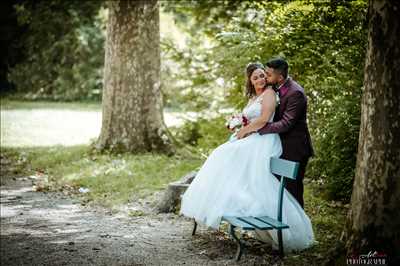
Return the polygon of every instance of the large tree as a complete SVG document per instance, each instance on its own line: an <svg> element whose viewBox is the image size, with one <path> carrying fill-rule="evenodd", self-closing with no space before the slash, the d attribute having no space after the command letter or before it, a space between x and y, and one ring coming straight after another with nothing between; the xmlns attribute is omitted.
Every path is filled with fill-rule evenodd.
<svg viewBox="0 0 400 266"><path fill-rule="evenodd" d="M400 246L400 217L399 213L400 201L400 88L400 48L398 40L400 33L400 5L399 1L383 0L371 0L369 4L369 21L368 44L366 59L363 96L362 100L361 123L356 172L347 224L345 231L346 246L348 255L360 255L375 251L386 254L391 263L399 262Z"/></svg>
<svg viewBox="0 0 400 266"><path fill-rule="evenodd" d="M171 145L164 126L162 111L162 102L160 88L160 55L159 6L157 0L133 1L119 0L121 1L109 1L109 12L107 26L107 35L105 49L105 56L102 128L98 143L98 148L120 151L140 152L145 151L171 151Z"/></svg>

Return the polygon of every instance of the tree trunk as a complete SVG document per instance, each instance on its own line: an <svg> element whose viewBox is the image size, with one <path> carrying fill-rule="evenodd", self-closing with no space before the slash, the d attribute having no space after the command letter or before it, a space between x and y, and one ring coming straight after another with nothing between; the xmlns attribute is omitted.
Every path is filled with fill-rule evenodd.
<svg viewBox="0 0 400 266"><path fill-rule="evenodd" d="M366 58L364 85L365 89L363 94L361 116L361 122L356 170L350 209L344 234L348 256L356 257L376 251L381 255L386 254L391 264L399 260L400 248L400 217L399 213L400 201L400 101L400 46L398 40L400 36L400 5L398 1L384 0L378 0L369 2L369 22L368 47ZM380 257L376 253L375 258Z"/></svg>
<svg viewBox="0 0 400 266"><path fill-rule="evenodd" d="M107 149L115 151L128 151L132 152L157 151L170 152L172 148L170 140L165 129L162 113L162 97L160 89L160 58L159 9L157 0L135 1L119 0L121 1L109 1L109 13L107 27L107 37L105 47L104 87L103 96L103 116L101 133L97 145L100 150Z"/></svg>

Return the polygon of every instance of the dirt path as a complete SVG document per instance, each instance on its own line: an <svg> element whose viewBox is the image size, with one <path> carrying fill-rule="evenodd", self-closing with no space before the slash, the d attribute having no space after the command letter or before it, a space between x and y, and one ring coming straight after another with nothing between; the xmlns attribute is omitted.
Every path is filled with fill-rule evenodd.
<svg viewBox="0 0 400 266"><path fill-rule="evenodd" d="M77 200L58 192L37 192L32 189L33 180L29 178L13 178L1 187L1 265L278 265L281 261L275 256L270 255L270 250L254 240L247 240L246 244L250 247L239 264L231 260L235 250L235 244L222 233L200 227L196 236L191 237L192 224L190 220L173 214L154 214L145 201L125 206L125 210L113 214L106 210L84 206ZM129 216L127 210L141 208L142 216Z"/></svg>

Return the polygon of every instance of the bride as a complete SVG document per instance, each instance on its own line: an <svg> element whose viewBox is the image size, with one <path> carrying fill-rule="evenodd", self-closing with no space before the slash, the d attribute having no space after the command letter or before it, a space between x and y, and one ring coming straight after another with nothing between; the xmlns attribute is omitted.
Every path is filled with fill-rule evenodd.
<svg viewBox="0 0 400 266"><path fill-rule="evenodd" d="M279 181L269 170L269 158L274 157L279 157L282 152L281 142L278 134L269 134L261 135L255 132L269 121L273 121L274 112L277 104L275 92L267 86L265 71L263 65L258 63L250 63L246 69L247 77L246 94L250 99L242 114L251 122L237 133L241 135L237 139L235 135L227 142L219 146L211 153L182 197L180 214L194 218L197 222L215 229L219 228L222 216L265 216L276 217ZM290 228L283 231L283 243L286 251L303 249L309 247L314 241L312 226L309 218L293 196L285 190L283 202L283 223L289 224ZM278 246L278 239L276 230L268 231L255 230L255 237L264 242L270 243L276 250Z"/></svg>

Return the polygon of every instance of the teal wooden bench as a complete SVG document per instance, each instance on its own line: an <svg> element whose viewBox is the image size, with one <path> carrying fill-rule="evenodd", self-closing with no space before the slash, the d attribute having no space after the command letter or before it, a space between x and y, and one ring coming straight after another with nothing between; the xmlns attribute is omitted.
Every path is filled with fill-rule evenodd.
<svg viewBox="0 0 400 266"><path fill-rule="evenodd" d="M280 257L284 257L282 234L282 230L290 228L287 224L282 223L282 217L283 195L285 186L286 178L292 179L296 179L300 163L278 158L271 158L270 163L270 168L273 174L281 176L280 185L277 202L278 202L277 217L273 218L268 216L252 217L245 217L223 216L221 221L226 221L229 225L229 232L232 237L237 243L237 249L235 259L239 261L243 252L243 242L235 235L235 228L240 228L243 230L277 230L278 235L279 253ZM197 227L197 223L194 219L194 225L192 235L195 235Z"/></svg>

